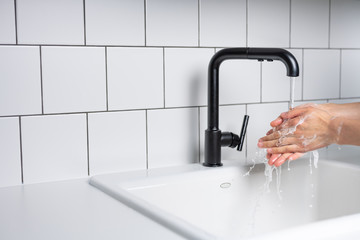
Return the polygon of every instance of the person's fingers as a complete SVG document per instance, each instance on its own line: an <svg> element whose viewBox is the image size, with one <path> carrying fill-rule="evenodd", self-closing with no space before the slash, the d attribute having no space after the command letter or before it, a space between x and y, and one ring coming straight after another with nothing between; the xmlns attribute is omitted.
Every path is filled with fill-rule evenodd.
<svg viewBox="0 0 360 240"><path fill-rule="evenodd" d="M305 150L297 145L293 144L292 145L288 145L284 146L269 148L267 149L267 153L276 154L291 153L300 152L301 154Z"/></svg>
<svg viewBox="0 0 360 240"><path fill-rule="evenodd" d="M299 116L308 111L308 108L295 108L291 110L290 111L281 113L280 116L283 119L289 119Z"/></svg>
<svg viewBox="0 0 360 240"><path fill-rule="evenodd" d="M282 124L283 122L283 120L280 116L278 117L270 123L271 127L276 127Z"/></svg>
<svg viewBox="0 0 360 240"><path fill-rule="evenodd" d="M297 144L302 144L302 143L299 139L294 137L289 136L287 137L281 137L278 139L276 139L268 141L259 141L258 143L258 147L261 148L270 148L283 146Z"/></svg>
<svg viewBox="0 0 360 240"><path fill-rule="evenodd" d="M271 129L265 134L268 135L269 135L273 133L274 131L275 130Z"/></svg>
<svg viewBox="0 0 360 240"><path fill-rule="evenodd" d="M304 155L304 153L303 153L298 152L294 153L288 157L288 161L292 161L297 159Z"/></svg>
<svg viewBox="0 0 360 240"><path fill-rule="evenodd" d="M285 154L281 154L281 156L276 159L273 164L274 165L277 167L281 166L288 158L288 157L292 155L294 153L283 153Z"/></svg>
<svg viewBox="0 0 360 240"><path fill-rule="evenodd" d="M281 133L278 131L274 131L276 132L273 132L270 134L259 139L259 142L269 141L273 140L278 139L281 137Z"/></svg>
<svg viewBox="0 0 360 240"><path fill-rule="evenodd" d="M277 159L282 155L280 154L269 154L270 156L268 159L268 163L271 167Z"/></svg>

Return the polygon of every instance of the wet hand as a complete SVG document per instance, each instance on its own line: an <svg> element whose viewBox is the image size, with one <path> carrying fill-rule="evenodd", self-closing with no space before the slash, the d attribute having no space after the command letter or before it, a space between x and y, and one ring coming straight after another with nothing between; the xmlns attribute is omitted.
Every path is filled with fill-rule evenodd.
<svg viewBox="0 0 360 240"><path fill-rule="evenodd" d="M333 125L335 118L326 111L314 105L304 105L288 112L282 113L278 118L271 122L273 129L268 132L267 135L259 139L258 146L261 148L267 148L269 163L271 165L279 166L287 160L295 160L304 154L302 153L324 147L332 143L335 143L338 137L340 129L335 127L340 125L337 123Z"/></svg>

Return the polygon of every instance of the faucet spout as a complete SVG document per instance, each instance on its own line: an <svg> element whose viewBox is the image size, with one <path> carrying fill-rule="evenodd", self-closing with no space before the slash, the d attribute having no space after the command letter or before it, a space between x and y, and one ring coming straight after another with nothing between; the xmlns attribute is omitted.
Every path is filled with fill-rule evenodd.
<svg viewBox="0 0 360 240"><path fill-rule="evenodd" d="M204 166L222 166L221 159L221 150L222 142L221 144L222 134L219 128L219 69L222 62L226 60L235 59L252 59L261 61L268 60L268 61L279 60L285 64L287 71L287 76L294 77L299 76L299 69L298 64L294 56L289 52L280 48L229 48L218 51L210 61L208 69L208 127L205 132L205 159Z"/></svg>

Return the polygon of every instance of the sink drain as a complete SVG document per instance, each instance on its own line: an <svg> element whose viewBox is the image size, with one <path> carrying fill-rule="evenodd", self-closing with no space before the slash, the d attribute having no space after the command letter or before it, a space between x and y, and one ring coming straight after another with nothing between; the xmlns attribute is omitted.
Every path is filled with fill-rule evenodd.
<svg viewBox="0 0 360 240"><path fill-rule="evenodd" d="M221 184L220 187L225 189L230 187L231 185L231 183L227 182L225 182Z"/></svg>

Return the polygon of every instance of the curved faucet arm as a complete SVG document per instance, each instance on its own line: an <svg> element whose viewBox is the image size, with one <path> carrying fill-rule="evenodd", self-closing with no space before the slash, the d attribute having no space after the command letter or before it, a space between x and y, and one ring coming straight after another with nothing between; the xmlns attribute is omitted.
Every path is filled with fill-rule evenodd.
<svg viewBox="0 0 360 240"><path fill-rule="evenodd" d="M219 90L219 68L222 62L226 60L235 59L253 59L261 61L266 60L272 61L277 60L283 62L286 67L287 71L287 76L294 77L299 76L299 67L295 57L291 53L284 49L278 48L227 48L219 51L212 57L209 64L208 73L208 129L218 130L218 120Z"/></svg>

